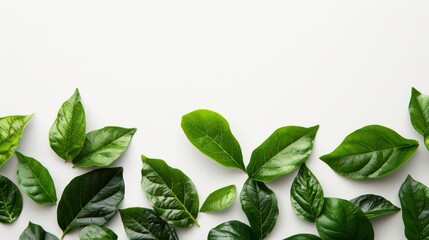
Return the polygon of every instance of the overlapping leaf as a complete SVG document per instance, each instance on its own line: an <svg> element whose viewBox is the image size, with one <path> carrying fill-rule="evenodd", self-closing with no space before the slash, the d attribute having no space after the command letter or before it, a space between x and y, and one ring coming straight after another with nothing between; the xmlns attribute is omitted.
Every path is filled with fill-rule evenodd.
<svg viewBox="0 0 429 240"><path fill-rule="evenodd" d="M367 194L358 197L351 200L351 202L360 208L365 214L369 219L374 218L381 216L392 214L401 210L399 208L386 199L384 197L372 194Z"/></svg>
<svg viewBox="0 0 429 240"><path fill-rule="evenodd" d="M40 225L35 224L31 222L29 222L28 226L22 233L19 238L19 240L59 240L56 236L50 233L45 231Z"/></svg>
<svg viewBox="0 0 429 240"><path fill-rule="evenodd" d="M221 224L210 230L209 234L208 235L208 240L260 240L255 235L252 229L247 225L239 221L229 221Z"/></svg>

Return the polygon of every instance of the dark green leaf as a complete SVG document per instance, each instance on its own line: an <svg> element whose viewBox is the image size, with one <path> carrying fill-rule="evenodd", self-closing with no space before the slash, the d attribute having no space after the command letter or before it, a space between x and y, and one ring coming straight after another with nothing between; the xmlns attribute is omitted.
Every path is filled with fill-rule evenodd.
<svg viewBox="0 0 429 240"><path fill-rule="evenodd" d="M307 128L295 126L289 126L277 129L274 133L257 148L253 151L250 162L247 168L247 171L250 177L256 180L264 182L268 182L280 176L288 173L294 170L307 160L311 153L313 147L313 143L319 126Z"/></svg>
<svg viewBox="0 0 429 240"><path fill-rule="evenodd" d="M58 204L57 215L57 220L60 227L63 231L63 236L70 231L81 226L92 225L96 225L101 226L108 222L117 212L119 205L122 201L124 196L124 191L123 170L121 166L117 168L104 168L91 171L75 178L67 185Z"/></svg>
<svg viewBox="0 0 429 240"><path fill-rule="evenodd" d="M90 225L85 227L80 231L79 235L79 239L82 240L117 240L118 236L110 229L106 227L94 225Z"/></svg>
<svg viewBox="0 0 429 240"><path fill-rule="evenodd" d="M272 230L276 224L279 212L277 200L275 195L273 191L268 188L265 184L252 179L248 179L245 183L242 190L240 197L241 205L243 210L246 215L251 226L258 239L262 239L266 237Z"/></svg>
<svg viewBox="0 0 429 240"><path fill-rule="evenodd" d="M228 167L238 168L245 171L240 145L231 132L228 122L218 113L208 110L197 110L183 116L181 125L184 132L191 143L203 153L227 168Z"/></svg>
<svg viewBox="0 0 429 240"><path fill-rule="evenodd" d="M217 190L210 194L204 202L200 210L202 212L220 211L231 206L234 201L236 197L236 189L235 185L230 185L225 187L224 187Z"/></svg>
<svg viewBox="0 0 429 240"><path fill-rule="evenodd" d="M17 178L19 185L26 194L34 201L39 204L55 204L57 200L55 187L51 176L48 170L39 162L35 159L24 155L18 152L16 152L19 161L17 173Z"/></svg>
<svg viewBox="0 0 429 240"><path fill-rule="evenodd" d="M5 223L11 223L17 220L22 211L23 203L21 194L19 190L15 184L6 177L0 175L0 222Z"/></svg>
<svg viewBox="0 0 429 240"><path fill-rule="evenodd" d="M258 240L258 239L254 234L251 228L247 225L241 222L237 221L233 220L235 221L230 221L223 223L212 229L210 231L208 235L208 240Z"/></svg>
<svg viewBox="0 0 429 240"><path fill-rule="evenodd" d="M156 215L154 211L150 209L136 207L132 208L123 209L119 210L124 227L128 237L131 240L177 240L179 239L173 226L169 224L162 219Z"/></svg>
<svg viewBox="0 0 429 240"><path fill-rule="evenodd" d="M199 206L199 200L197 191L193 183L183 172L178 169L173 168L167 165L163 160L157 159L152 159L142 156L143 167L142 172L142 187L150 203L154 209L157 215L161 217L171 224L178 227L191 227L194 223L198 225L197 218Z"/></svg>
<svg viewBox="0 0 429 240"><path fill-rule="evenodd" d="M391 129L378 125L370 125L357 130L346 137L342 143L331 153L319 158L327 163L334 171L344 176L355 179L378 178L382 177L396 170L406 162L414 153L418 146L418 142L414 140L404 138Z"/></svg>
<svg viewBox="0 0 429 240"><path fill-rule="evenodd" d="M401 210L399 208L383 197L381 196L371 194L367 194L358 197L351 200L351 202L360 208L365 214L369 219L381 216L392 214Z"/></svg>
<svg viewBox="0 0 429 240"><path fill-rule="evenodd" d="M127 148L136 130L135 128L109 127L104 127L104 128L89 132L86 136L85 142L83 147L80 153L76 157L73 161L74 165L78 167L103 166L107 166L111 164L122 155Z"/></svg>
<svg viewBox="0 0 429 240"><path fill-rule="evenodd" d="M309 234L296 234L298 235L294 235L283 240L322 240L321 238L315 235Z"/></svg>
<svg viewBox="0 0 429 240"><path fill-rule="evenodd" d="M429 149L429 95L425 95L421 93L416 89L412 87L412 93L409 105L409 111L412 124L416 131L420 133L424 137L425 141L425 146Z"/></svg>
<svg viewBox="0 0 429 240"><path fill-rule="evenodd" d="M58 240L58 238L57 237L50 233L45 231L40 225L34 224L31 222L29 222L28 226L22 233L19 238L19 240Z"/></svg>

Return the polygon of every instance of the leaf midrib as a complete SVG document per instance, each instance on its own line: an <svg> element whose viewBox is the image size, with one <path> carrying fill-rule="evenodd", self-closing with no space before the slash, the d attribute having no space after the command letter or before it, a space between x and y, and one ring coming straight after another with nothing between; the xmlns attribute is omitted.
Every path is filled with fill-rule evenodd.
<svg viewBox="0 0 429 240"><path fill-rule="evenodd" d="M25 163L32 174L36 180L39 184L40 186L44 191L51 201L53 203L54 203L57 201L53 199L50 193L50 192L47 191L43 184L42 185L37 175L35 174L34 173L33 169L30 167L28 163Z"/></svg>
<svg viewBox="0 0 429 240"><path fill-rule="evenodd" d="M6 198L4 195L2 190L0 190L1 198L2 196L2 201L6 207L8 217L10 221L13 219L12 214L11 216L11 211L9 211L14 209L12 208L13 209L9 209L9 207L7 203Z"/></svg>

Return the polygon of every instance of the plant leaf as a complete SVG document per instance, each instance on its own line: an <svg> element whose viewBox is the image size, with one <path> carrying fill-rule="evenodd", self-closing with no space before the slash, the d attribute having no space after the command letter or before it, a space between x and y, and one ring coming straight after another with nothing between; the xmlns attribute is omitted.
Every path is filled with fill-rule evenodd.
<svg viewBox="0 0 429 240"><path fill-rule="evenodd" d="M106 227L94 225L90 225L85 227L79 232L79 239L82 240L117 240L118 236L110 229Z"/></svg>
<svg viewBox="0 0 429 240"><path fill-rule="evenodd" d="M402 216L405 227L405 234L408 240L414 240L429 239L429 188L423 184L415 180L409 175L402 185L399 192L399 196L401 204L402 212Z"/></svg>
<svg viewBox="0 0 429 240"><path fill-rule="evenodd" d="M324 240L374 240L374 235L373 228L370 221L360 209L352 203L346 200L333 198L325 198L323 209L316 221L316 226L320 236Z"/></svg>
<svg viewBox="0 0 429 240"><path fill-rule="evenodd" d="M179 239L173 226L169 224L155 214L153 210L145 208L141 208L135 207L136 208L119 209L120 213L123 224L129 240L177 240Z"/></svg>
<svg viewBox="0 0 429 240"><path fill-rule="evenodd" d="M35 224L31 222L29 222L28 226L22 233L19 238L19 240L59 240L57 237L50 233L45 231L40 225Z"/></svg>
<svg viewBox="0 0 429 240"><path fill-rule="evenodd" d="M23 203L22 196L17 187L11 180L4 176L0 175L0 222L5 223L11 223L17 220L22 211Z"/></svg>
<svg viewBox="0 0 429 240"><path fill-rule="evenodd" d="M342 143L331 153L319 158L327 164L336 172L344 176L355 179L380 178L396 170L406 162L414 153L418 146L418 142L414 140L404 138L391 129L378 125L370 125L357 130L346 137Z"/></svg>
<svg viewBox="0 0 429 240"><path fill-rule="evenodd" d="M429 95L425 95L421 93L416 89L412 87L412 93L409 104L409 111L412 124L416 131L420 133L425 139L425 146L429 151L429 143L428 139L429 131Z"/></svg>
<svg viewBox="0 0 429 240"><path fill-rule="evenodd" d="M239 221L232 220L234 221L229 221L221 224L210 230L209 234L208 235L208 240L258 240L254 234L252 228L247 225Z"/></svg>
<svg viewBox="0 0 429 240"><path fill-rule="evenodd" d="M58 156L67 161L71 160L78 155L82 148L85 140L86 120L85 112L83 107L78 89L76 89L73 95L68 100L63 103L58 112L57 117L50 129L49 138L51 148L55 151Z"/></svg>
<svg viewBox="0 0 429 240"><path fill-rule="evenodd" d="M137 129L135 128L109 127L106 127L90 132L86 135L85 143L80 153L73 160L73 164L77 167L103 166L107 166L111 164L122 155L127 148L133 136Z"/></svg>
<svg viewBox="0 0 429 240"><path fill-rule="evenodd" d="M298 217L306 221L315 222L317 218L321 212L324 204L324 195L323 190L317 178L313 174L306 166L305 164L302 164L298 173L293 182L291 189L291 202L294 210Z"/></svg>
<svg viewBox="0 0 429 240"><path fill-rule="evenodd" d="M182 119L181 126L189 141L198 149L203 153L219 163L225 167L238 168L245 171L241 149L239 144L231 132L228 122L218 113L208 110L197 110L183 116Z"/></svg>
<svg viewBox="0 0 429 240"><path fill-rule="evenodd" d="M242 190L240 197L241 204L243 211L246 215L251 226L255 234L258 239L262 239L266 237L272 230L276 224L279 212L277 200L275 195L273 191L268 188L265 184L249 178L245 183Z"/></svg>
<svg viewBox="0 0 429 240"><path fill-rule="evenodd" d="M235 185L231 185L224 187L217 190L210 194L204 202L201 207L200 212L206 212L219 211L229 207L235 201L236 195L236 189Z"/></svg>
<svg viewBox="0 0 429 240"><path fill-rule="evenodd" d="M351 200L351 202L361 209L369 219L374 218L381 216L392 214L401 210L399 208L386 199L384 197L372 194L367 194L358 197Z"/></svg>
<svg viewBox="0 0 429 240"><path fill-rule="evenodd" d="M63 236L73 229L83 226L90 225L96 225L101 226L108 222L117 212L119 205L122 201L124 196L124 192L123 167L116 168L105 168L94 170L74 178L65 188L58 205L57 214L57 220L60 227L63 231Z"/></svg>
<svg viewBox="0 0 429 240"><path fill-rule="evenodd" d="M17 178L19 185L26 194L35 202L39 204L55 204L57 200L56 192L53 180L48 170L39 162L35 159L24 155L18 152L15 152L18 158L18 162Z"/></svg>
<svg viewBox="0 0 429 240"><path fill-rule="evenodd" d="M294 235L283 240L322 240L321 238L315 235L309 234L296 234L298 235Z"/></svg>
<svg viewBox="0 0 429 240"><path fill-rule="evenodd" d="M278 129L266 140L257 148L253 151L250 162L247 168L248 175L253 179L264 182L269 182L282 175L289 173L297 168L308 159L312 151L314 139L318 130L319 126L307 128L295 126L286 126Z"/></svg>
<svg viewBox="0 0 429 240"><path fill-rule="evenodd" d="M154 209L156 214L168 222L168 223L178 227L191 227L194 223L199 226L196 219L198 214L199 204L199 200L197 191L193 183L183 172L178 169L173 168L167 165L163 160L157 159L153 159L142 156L143 167L142 170L142 188L146 195L149 202Z"/></svg>
<svg viewBox="0 0 429 240"><path fill-rule="evenodd" d="M0 118L0 168L6 163L15 152L18 147L24 131L24 129L27 124L32 117L32 115L24 115L20 116L16 115L17 116L9 116Z"/></svg>

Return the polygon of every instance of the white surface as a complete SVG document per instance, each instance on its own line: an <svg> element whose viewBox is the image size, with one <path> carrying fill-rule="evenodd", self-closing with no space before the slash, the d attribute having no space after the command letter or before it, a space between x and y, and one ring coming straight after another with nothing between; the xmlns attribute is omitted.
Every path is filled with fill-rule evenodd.
<svg viewBox="0 0 429 240"><path fill-rule="evenodd" d="M411 86L429 94L429 0L296 1L235 1L223 0L127 1L123 0L29 1L0 1L0 75L1 91L0 116L36 113L27 128L19 150L38 159L49 168L54 178L59 198L67 183L76 175L84 173L88 169L76 169L60 160L49 147L48 131L62 102L72 94L76 86L80 89L88 120L87 131L110 125L137 127L138 131L125 155L113 165L125 167L126 195L122 207L149 206L140 188L140 154L164 159L172 166L182 169L195 182L202 202L212 190L235 183L239 190L247 177L238 170L226 169L199 153L187 140L180 127L181 116L195 109L206 108L217 111L229 120L233 132L241 144L246 165L252 151L277 128L285 125L320 126L314 150L308 164L323 185L326 196L350 199L364 193L381 194L399 206L397 194L400 185L408 174L428 185L429 153L422 144L413 158L397 172L379 180L355 181L340 177L317 157L333 150L347 134L365 125L375 123L390 126L405 137L422 140L412 127L407 110ZM293 213L289 198L290 186L296 171L268 184L278 196L280 213L276 227L267 239L279 239L301 232L316 233L315 225L299 220ZM10 225L0 224L1 238L17 239L30 220L43 226L48 231L61 236L61 231L56 222L56 207L39 206L24 195L24 210L18 221ZM235 219L247 222L237 200L233 207L221 213L211 214L201 213L198 218L201 226L178 231L181 239L205 239L210 229L224 221ZM404 239L402 219L400 213L373 221L377 239ZM14 156L0 171L15 182L16 160ZM118 214L108 225L118 234L120 239L127 239ZM76 230L64 239L78 239Z"/></svg>

